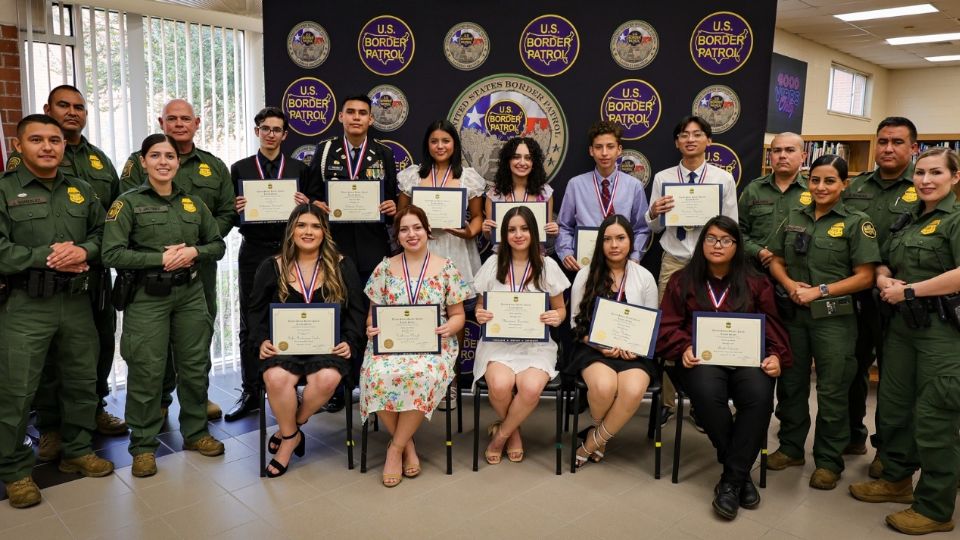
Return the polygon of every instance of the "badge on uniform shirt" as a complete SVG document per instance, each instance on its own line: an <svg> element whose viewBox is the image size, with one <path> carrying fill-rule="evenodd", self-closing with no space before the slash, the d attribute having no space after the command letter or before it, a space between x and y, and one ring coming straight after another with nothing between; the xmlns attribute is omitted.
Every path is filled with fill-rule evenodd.
<svg viewBox="0 0 960 540"><path fill-rule="evenodd" d="M844 230L844 224L842 221L836 223L831 226L827 232L827 235L834 238L838 238L843 236Z"/></svg>
<svg viewBox="0 0 960 540"><path fill-rule="evenodd" d="M92 167L97 170L101 170L105 167L99 157L93 154L89 154L89 160Z"/></svg>
<svg viewBox="0 0 960 540"><path fill-rule="evenodd" d="M212 171L209 165L205 163L201 163L198 168L199 175L204 177L208 177L212 176Z"/></svg>
<svg viewBox="0 0 960 540"><path fill-rule="evenodd" d="M809 206L812 202L812 195L810 191L805 191L800 194L799 203L804 206Z"/></svg>
<svg viewBox="0 0 960 540"><path fill-rule="evenodd" d="M85 199L80 191L76 187L70 186L67 189L67 191L70 202L77 204L81 204L84 203Z"/></svg>
<svg viewBox="0 0 960 540"><path fill-rule="evenodd" d="M929 235L934 233L940 223L941 219L936 219L932 221L921 230L921 235Z"/></svg>
<svg viewBox="0 0 960 540"><path fill-rule="evenodd" d="M181 199L183 208L186 212L193 213L197 212L197 209L193 201L189 198L185 197Z"/></svg>
<svg viewBox="0 0 960 540"><path fill-rule="evenodd" d="M869 221L864 221L861 226L861 230L864 235L869 238L874 239L877 237L877 232L873 223Z"/></svg>
<svg viewBox="0 0 960 540"><path fill-rule="evenodd" d="M918 201L918 197L914 186L910 186L904 193L901 198L904 202L908 203L912 203Z"/></svg>
<svg viewBox="0 0 960 540"><path fill-rule="evenodd" d="M118 200L113 202L107 213L106 220L108 222L112 222L116 221L121 210L124 204L122 200Z"/></svg>

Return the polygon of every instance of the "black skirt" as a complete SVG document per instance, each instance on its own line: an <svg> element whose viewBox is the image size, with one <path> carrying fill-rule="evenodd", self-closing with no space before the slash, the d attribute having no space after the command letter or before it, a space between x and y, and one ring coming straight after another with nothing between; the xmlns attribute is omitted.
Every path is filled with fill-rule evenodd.
<svg viewBox="0 0 960 540"><path fill-rule="evenodd" d="M298 355L296 356L277 356L261 361L261 372L265 371L273 367L280 367L293 374L301 377L312 374L322 369L329 368L336 369L342 377L348 376L351 371L350 359L342 358L335 355Z"/></svg>
<svg viewBox="0 0 960 540"><path fill-rule="evenodd" d="M576 343L571 353L568 364L564 371L568 375L578 376L587 367L595 362L599 362L609 367L618 373L632 369L642 369L648 374L652 381L656 379L656 366L654 360L641 356L634 360L626 360L618 358L607 358L600 351L582 343Z"/></svg>

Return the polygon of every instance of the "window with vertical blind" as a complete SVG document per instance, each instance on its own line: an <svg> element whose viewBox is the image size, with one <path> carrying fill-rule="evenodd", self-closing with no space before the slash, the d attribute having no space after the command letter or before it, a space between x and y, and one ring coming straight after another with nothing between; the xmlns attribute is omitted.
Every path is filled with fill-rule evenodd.
<svg viewBox="0 0 960 540"><path fill-rule="evenodd" d="M830 85L828 97L828 110L837 113L855 116L865 117L869 85L869 76L853 69L837 64L832 64L830 74Z"/></svg>

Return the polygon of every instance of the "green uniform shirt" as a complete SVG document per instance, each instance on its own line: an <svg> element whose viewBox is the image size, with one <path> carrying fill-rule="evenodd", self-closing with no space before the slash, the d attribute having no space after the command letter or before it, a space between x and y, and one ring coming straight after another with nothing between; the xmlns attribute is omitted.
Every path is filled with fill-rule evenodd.
<svg viewBox="0 0 960 540"><path fill-rule="evenodd" d="M90 184L94 189L105 212L120 193L119 177L111 161L102 150L90 143L83 135L77 145L66 144L64 156L59 169L67 176L81 179ZM13 170L21 164L21 158L19 152L13 152L10 156L6 166L6 170Z"/></svg>
<svg viewBox="0 0 960 540"><path fill-rule="evenodd" d="M103 258L105 266L121 269L155 269L163 266L162 257L166 246L184 243L198 249L197 263L206 263L218 260L224 255L225 245L219 233L216 222L206 205L196 197L187 195L182 189L174 184L172 195L165 197L157 194L151 185L144 184L121 195L112 205L107 214L104 230Z"/></svg>
<svg viewBox="0 0 960 540"><path fill-rule="evenodd" d="M60 170L52 181L45 182L36 178L24 165L7 172L0 179L0 274L15 274L30 268L45 269L51 244L70 241L87 251L87 263L94 264L100 261L104 213L93 188L83 180L66 177Z"/></svg>
<svg viewBox="0 0 960 540"><path fill-rule="evenodd" d="M738 203L739 224L743 236L745 253L752 259L756 259L760 250L768 247L776 233L782 228L789 212L792 208L809 205L812 201L812 197L806 186L806 177L799 173L785 191L781 191L772 174L755 179L748 184L741 194Z"/></svg>
<svg viewBox="0 0 960 540"><path fill-rule="evenodd" d="M235 192L229 171L223 162L215 156L194 146L191 152L179 155L180 162L178 171L173 183L182 189L186 194L200 198L210 210L216 220L221 238L225 238L233 226L236 217L235 206ZM147 176L140 163L140 152L135 152L128 159L120 176L121 190L124 192L142 185L147 181Z"/></svg>
<svg viewBox="0 0 960 540"><path fill-rule="evenodd" d="M815 204L791 210L782 231L774 237L769 248L774 254L785 259L786 268L791 279L815 286L822 283L832 283L850 277L853 273L853 268L863 264L880 262L879 248L876 239L877 233L867 214L847 209L842 201L838 201L832 209L818 220L814 219ZM806 255L795 253L795 243L800 233L808 233L811 237Z"/></svg>
<svg viewBox="0 0 960 540"><path fill-rule="evenodd" d="M882 246L888 237L890 228L902 214L911 212L917 207L918 199L913 183L914 167L911 163L897 180L880 180L880 169L859 175L850 181L850 185L843 193L843 202L848 208L866 213L874 223L878 234L878 241Z"/></svg>
<svg viewBox="0 0 960 540"><path fill-rule="evenodd" d="M960 266L960 205L955 194L951 193L932 210L923 216L919 214L922 210L922 204L912 216L912 223L903 229L891 235L888 242L884 246L884 253L895 278L911 283L928 279Z"/></svg>

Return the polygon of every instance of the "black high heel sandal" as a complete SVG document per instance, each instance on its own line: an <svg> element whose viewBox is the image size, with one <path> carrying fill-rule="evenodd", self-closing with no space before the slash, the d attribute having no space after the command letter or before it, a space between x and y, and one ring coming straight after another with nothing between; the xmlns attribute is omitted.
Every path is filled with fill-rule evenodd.
<svg viewBox="0 0 960 540"><path fill-rule="evenodd" d="M275 454L278 452L282 437L280 435L279 429L271 436L268 441L267 449L270 454ZM308 422L302 423L297 423L297 430Z"/></svg>
<svg viewBox="0 0 960 540"><path fill-rule="evenodd" d="M289 461L287 465L283 465L274 459L271 459L265 472L266 476L269 478L275 478L281 476L286 473L289 466ZM289 436L281 436L281 440L291 440L300 435L300 440L293 452L297 457L303 457L305 453L305 437L298 427L296 432ZM279 471L275 473L270 470L271 467Z"/></svg>

